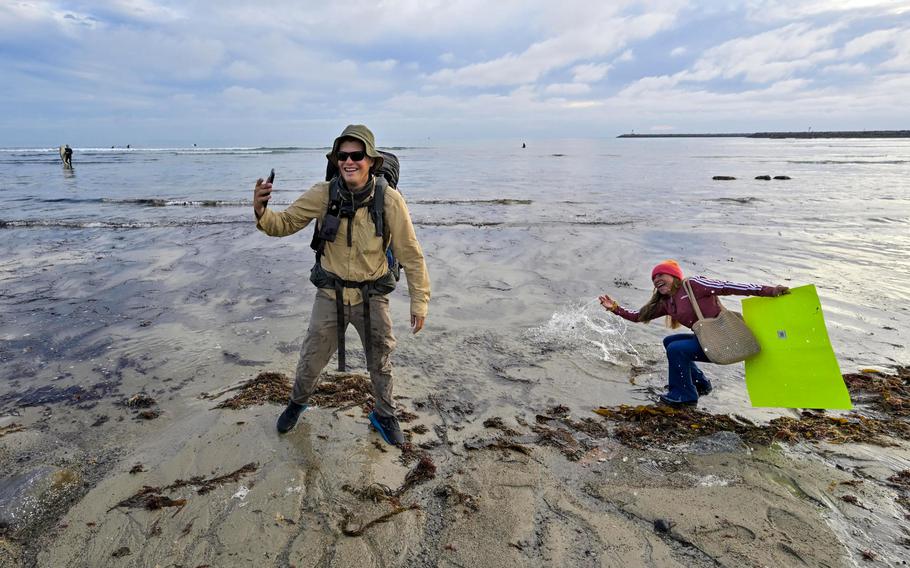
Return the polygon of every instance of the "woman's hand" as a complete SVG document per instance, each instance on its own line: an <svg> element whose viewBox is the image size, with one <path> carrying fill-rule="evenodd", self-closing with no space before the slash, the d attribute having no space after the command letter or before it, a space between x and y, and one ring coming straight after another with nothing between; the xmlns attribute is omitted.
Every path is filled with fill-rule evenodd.
<svg viewBox="0 0 910 568"><path fill-rule="evenodd" d="M613 312L618 305L617 302L608 296L609 295L604 294L599 297L599 300L602 306L607 310Z"/></svg>
<svg viewBox="0 0 910 568"><path fill-rule="evenodd" d="M773 296L775 297L783 295L788 294L790 293L790 289L785 286L779 285L774 287Z"/></svg>

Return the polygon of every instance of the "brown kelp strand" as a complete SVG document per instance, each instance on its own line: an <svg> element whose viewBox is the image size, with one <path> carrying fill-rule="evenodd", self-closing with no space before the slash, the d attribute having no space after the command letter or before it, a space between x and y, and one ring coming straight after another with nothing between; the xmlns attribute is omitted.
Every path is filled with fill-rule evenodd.
<svg viewBox="0 0 910 568"><path fill-rule="evenodd" d="M186 503L186 499L173 499L163 494L174 490L189 486L197 487L197 493L203 495L228 482L236 482L244 475L254 472L258 469L258 464L250 463L230 473L206 479L202 476L195 476L187 480L178 479L165 487L143 486L141 490L132 496L119 502L108 510L120 507L127 508L143 508L149 510L156 510L165 507L183 507Z"/></svg>
<svg viewBox="0 0 910 568"><path fill-rule="evenodd" d="M518 432L506 426L501 417L491 417L483 422L483 426L487 428L496 429L502 431L504 435L511 436L517 436Z"/></svg>
<svg viewBox="0 0 910 568"><path fill-rule="evenodd" d="M8 434L19 432L25 430L25 427L17 423L14 422L4 427L0 427L0 438Z"/></svg>
<svg viewBox="0 0 910 568"><path fill-rule="evenodd" d="M162 494L162 489L158 487L148 486L143 486L142 489L135 494L119 502L107 511L117 508L141 508L149 510L157 510L166 507L183 507L186 503L186 499L172 499Z"/></svg>
<svg viewBox="0 0 910 568"><path fill-rule="evenodd" d="M386 522L395 516L409 510L420 509L419 505L415 504L405 506L400 506L395 508L391 511L377 518L363 524L356 528L352 528L351 525L353 514L349 513L345 515L340 527L343 534L351 537L362 536L366 530L375 525Z"/></svg>
<svg viewBox="0 0 910 568"><path fill-rule="evenodd" d="M164 490L171 490L181 488L187 486L193 486L197 487L197 493L203 495L226 483L239 481L241 477L247 474L255 472L258 468L258 463L249 463L230 473L208 479L206 479L201 476L195 476L187 480L177 479L170 485L165 487Z"/></svg>

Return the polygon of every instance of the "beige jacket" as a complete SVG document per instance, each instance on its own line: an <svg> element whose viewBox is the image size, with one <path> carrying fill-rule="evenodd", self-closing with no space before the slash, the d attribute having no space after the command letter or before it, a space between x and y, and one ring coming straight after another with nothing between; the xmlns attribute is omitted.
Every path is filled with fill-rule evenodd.
<svg viewBox="0 0 910 568"><path fill-rule="evenodd" d="M375 235L375 226L366 206L356 210L352 230L352 247L347 246L348 219L341 218L337 237L334 242L327 242L322 259L322 267L345 280L354 281L372 281L384 275L388 269L381 238ZM390 187L385 194L385 221L390 232L390 246L395 256L404 268L410 297L410 311L412 315L425 317L428 312L428 304L430 296L430 284L424 257L416 236L406 203L399 192ZM304 228L314 219L322 220L328 207L329 195L329 182L321 182L313 186L281 213L266 209L257 224L257 228L268 235L278 237L288 236ZM345 304L356 305L363 301L359 289L345 288L344 298ZM335 291L330 290L319 290L334 298Z"/></svg>

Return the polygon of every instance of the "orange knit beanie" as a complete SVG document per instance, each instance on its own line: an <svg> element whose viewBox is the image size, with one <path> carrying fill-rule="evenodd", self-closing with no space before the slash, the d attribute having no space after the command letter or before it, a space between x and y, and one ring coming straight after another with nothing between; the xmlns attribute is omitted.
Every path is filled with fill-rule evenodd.
<svg viewBox="0 0 910 568"><path fill-rule="evenodd" d="M684 279L683 273L678 263L674 260L670 260L668 259L655 266L652 271L652 280L659 274L668 274L682 280Z"/></svg>

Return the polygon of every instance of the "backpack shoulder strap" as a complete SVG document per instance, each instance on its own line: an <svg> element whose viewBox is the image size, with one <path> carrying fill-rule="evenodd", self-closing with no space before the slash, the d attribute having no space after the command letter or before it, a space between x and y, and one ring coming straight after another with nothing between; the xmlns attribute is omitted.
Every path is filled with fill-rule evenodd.
<svg viewBox="0 0 910 568"><path fill-rule="evenodd" d="M340 190L338 186L338 179L332 178L329 182L329 198L324 216L331 215L337 215L341 207L342 200ZM316 218L313 235L310 246L316 253L316 262L320 264L326 241L320 238L321 224L320 219Z"/></svg>
<svg viewBox="0 0 910 568"><path fill-rule="evenodd" d="M381 174L374 177L375 181L374 194L370 208L370 212L375 226L375 232L376 236L383 237L385 242L385 229L384 216L385 194L389 184Z"/></svg>

